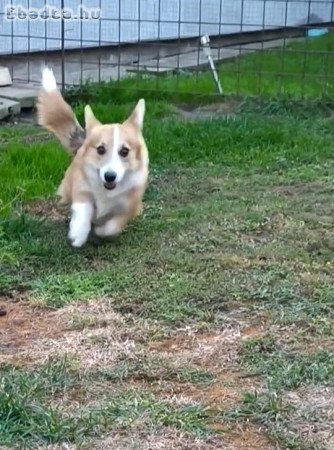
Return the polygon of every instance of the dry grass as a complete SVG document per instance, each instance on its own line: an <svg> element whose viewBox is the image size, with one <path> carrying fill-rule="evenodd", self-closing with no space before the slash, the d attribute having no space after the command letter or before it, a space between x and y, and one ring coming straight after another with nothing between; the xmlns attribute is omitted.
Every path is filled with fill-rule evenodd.
<svg viewBox="0 0 334 450"><path fill-rule="evenodd" d="M119 393L120 385L107 380L123 361L135 363L136 371L121 383L123 389L150 389L161 401L176 407L186 407L204 404L212 410L225 410L233 407L241 401L242 393L254 389L254 379L242 376L237 365L237 354L243 338L261 333L260 328L240 326L234 318L226 327L208 332L191 327L172 331L169 337L156 339L157 328L139 320L130 326L122 315L115 312L106 300L81 303L75 303L56 311L32 306L25 303L6 303L7 315L2 321L2 341L6 351L1 354L1 362L23 368L41 367L49 361L58 360L66 355L71 363L71 369L79 373L81 380L93 373L107 374L107 378L80 386L51 401L52 407L67 414L73 413L78 408L83 406L93 408L97 407L108 390L108 396ZM108 435L101 440L94 441L93 449L111 448L115 449L208 449L221 448L233 450L258 448L265 443L269 450L271 444L261 432L250 426L240 426L237 433L227 425L218 424L213 417L209 425L217 431L223 432L221 437L196 438L193 434L181 432L174 428L167 428L150 433L144 430L142 421L132 428L131 434L125 433ZM216 377L206 386L197 384L195 371L190 373L188 382L178 375L180 368L212 372ZM76 449L77 447L64 444L52 446L38 447L45 449ZM147 354L151 356L147 366L143 365ZM171 373L177 374L169 378Z"/></svg>
<svg viewBox="0 0 334 450"><path fill-rule="evenodd" d="M286 401L293 406L293 410L289 416L289 426L290 430L298 434L315 449L319 449L330 450L334 448L334 387L305 386L296 391L290 392L286 395Z"/></svg>
<svg viewBox="0 0 334 450"><path fill-rule="evenodd" d="M7 308L7 315L0 316L1 374L6 391L0 391L0 417L4 426L0 443L55 449L214 449L246 450L269 449L309 450L332 444L330 431L333 422L332 381L334 374L333 335L333 297L332 262L333 258L332 155L333 129L331 119L322 117L303 118L291 116L268 117L262 114L204 123L166 121L149 123L149 139L152 145L154 166L143 217L131 225L125 234L110 245L91 243L76 252L66 242L67 213L57 207L53 199L39 199L40 194L47 196L58 183L64 161L55 158L55 145L41 144L37 153L27 151L22 162L20 147L9 149L6 161L8 184L5 219L0 226L0 306ZM23 197L36 200L21 205L10 217L8 202L17 189L13 177L19 166L27 187ZM38 190L25 171L33 166Z"/></svg>

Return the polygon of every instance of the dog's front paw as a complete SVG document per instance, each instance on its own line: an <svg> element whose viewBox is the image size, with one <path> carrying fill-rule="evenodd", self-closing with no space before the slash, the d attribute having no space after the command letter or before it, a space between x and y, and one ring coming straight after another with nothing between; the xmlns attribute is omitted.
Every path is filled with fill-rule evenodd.
<svg viewBox="0 0 334 450"><path fill-rule="evenodd" d="M72 225L71 223L70 229L68 235L68 237L70 241L72 246L78 248L83 246L86 242L87 241L90 230L88 227L84 227L78 228Z"/></svg>
<svg viewBox="0 0 334 450"><path fill-rule="evenodd" d="M72 208L72 215L70 223L68 237L73 247L80 247L85 244L88 238L91 228L91 219L93 211L93 207L88 203L73 203Z"/></svg>
<svg viewBox="0 0 334 450"><path fill-rule="evenodd" d="M105 238L110 238L115 237L121 232L121 228L119 220L115 219L111 219L103 225L94 228L94 231L97 236Z"/></svg>
<svg viewBox="0 0 334 450"><path fill-rule="evenodd" d="M79 237L73 238L69 237L70 241L71 241L71 245L76 248L80 248L81 247L86 243L86 239L81 238L83 237Z"/></svg>

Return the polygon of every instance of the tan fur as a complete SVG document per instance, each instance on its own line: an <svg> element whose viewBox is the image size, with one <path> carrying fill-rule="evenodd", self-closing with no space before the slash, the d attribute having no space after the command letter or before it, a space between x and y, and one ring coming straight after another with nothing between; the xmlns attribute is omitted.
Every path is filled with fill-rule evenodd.
<svg viewBox="0 0 334 450"><path fill-rule="evenodd" d="M63 145L71 154L75 153L82 144L84 140L85 133L79 124L71 108L64 100L60 92L59 91L49 92L41 91L38 97L37 105L38 117L38 123L43 127L55 134L55 135Z"/></svg>
<svg viewBox="0 0 334 450"><path fill-rule="evenodd" d="M148 167L149 163L148 151L142 134L140 121L143 117L144 102L140 102L127 120L119 124L101 124L95 117L88 105L85 110L85 131L81 128L71 108L64 100L59 91L46 92L42 90L38 98L37 106L39 124L53 133L73 156L72 160L58 189L61 204L71 205L72 215L69 235L73 245L79 247L87 241L84 237L79 238L79 231L85 230L87 225L85 221L89 220L91 229L99 236L108 237L120 233L128 223L140 214L142 209L142 199L146 189L149 171ZM122 177L114 189L108 190L103 182L104 167L109 167L110 161L118 167ZM124 146L130 150L128 156L122 158L120 151ZM96 149L103 144L106 154L100 155Z"/></svg>

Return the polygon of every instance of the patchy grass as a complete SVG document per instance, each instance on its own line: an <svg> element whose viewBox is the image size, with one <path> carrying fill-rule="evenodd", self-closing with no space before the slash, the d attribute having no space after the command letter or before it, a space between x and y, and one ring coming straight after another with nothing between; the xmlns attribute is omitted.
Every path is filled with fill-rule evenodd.
<svg viewBox="0 0 334 450"><path fill-rule="evenodd" d="M232 117L223 116L207 121L182 118L167 104L151 102L145 131L151 155L151 182L145 198L145 212L113 243L90 242L83 248L75 251L67 242L68 213L57 206L53 195L67 164L67 156L53 139L22 143L23 132L0 131L8 143L1 153L0 300L7 314L1 315L1 341L0 444L10 447L67 443L88 448L108 448L113 441L121 448L176 448L283 449L332 448L328 432L333 421L331 383L333 376L333 225L333 122L330 111L314 103L303 109L282 103L243 104ZM120 120L132 105L97 105L100 120ZM316 416L317 434L314 430L312 405L307 401L309 393L322 399L322 413Z"/></svg>
<svg viewBox="0 0 334 450"><path fill-rule="evenodd" d="M325 350L313 354L289 353L278 350L274 342L270 339L261 338L246 341L243 351L243 364L248 365L253 369L260 371L266 375L271 386L277 388L296 389L301 385L307 383L317 384L327 382L332 380L334 375L334 353Z"/></svg>
<svg viewBox="0 0 334 450"><path fill-rule="evenodd" d="M120 363L112 369L103 369L100 373L106 380L124 382L131 380L145 380L149 382L153 382L159 380L170 381L174 381L182 383L187 383L200 384L204 386L212 384L214 378L212 373L185 367L177 367L169 366L163 358L151 358L144 353L142 354L135 354L132 359L128 358Z"/></svg>
<svg viewBox="0 0 334 450"><path fill-rule="evenodd" d="M89 410L82 408L75 411L65 413L61 407L51 406L60 395L70 395L74 383L81 384L77 373L76 379L66 372L70 369L63 360L58 363L53 361L45 366L33 371L20 370L13 368L2 369L2 387L0 396L1 412L0 443L5 444L35 444L63 442L70 441L79 444L86 439L108 429L114 422L119 427L130 430L133 422L143 420L153 427L172 427L201 435L207 433L204 421L206 416L205 410L200 406L188 406L178 407L165 403L157 401L154 397L144 393L125 392L109 398L107 402Z"/></svg>

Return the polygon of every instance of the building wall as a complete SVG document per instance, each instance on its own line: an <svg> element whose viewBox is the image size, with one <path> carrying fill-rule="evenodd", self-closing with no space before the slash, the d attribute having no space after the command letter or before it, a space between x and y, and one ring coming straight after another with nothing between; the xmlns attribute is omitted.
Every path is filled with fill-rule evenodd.
<svg viewBox="0 0 334 450"><path fill-rule="evenodd" d="M151 40L195 37L204 34L215 35L274 28L278 27L303 25L308 23L329 22L333 20L333 1L323 0L85 0L84 5L88 8L98 8L101 4L102 20L74 21L65 20L65 48L77 48L81 46L85 47ZM57 50L61 48L61 21L41 20L28 21L24 20L7 21L4 15L0 15L0 54L17 53L32 51ZM45 0L28 0L12 1L0 0L2 12L7 3L27 7L43 8ZM79 2L74 0L65 0L65 7L76 9ZM60 8L61 0L46 1L48 5Z"/></svg>

